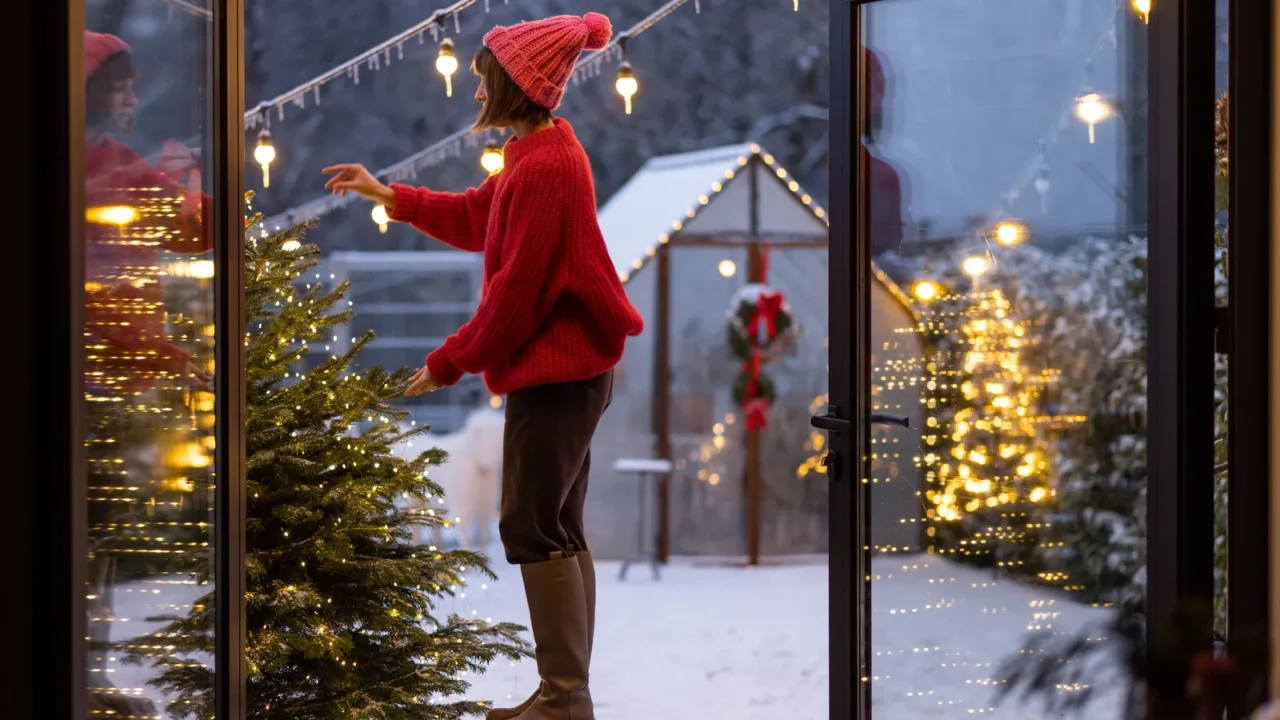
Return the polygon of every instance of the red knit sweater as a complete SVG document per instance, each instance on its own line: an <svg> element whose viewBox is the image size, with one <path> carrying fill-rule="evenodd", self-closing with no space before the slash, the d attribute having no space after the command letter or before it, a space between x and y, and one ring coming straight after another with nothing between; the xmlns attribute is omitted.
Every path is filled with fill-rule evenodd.
<svg viewBox="0 0 1280 720"><path fill-rule="evenodd" d="M589 160L568 122L556 118L554 127L506 143L503 170L478 187L459 194L393 184L396 197L390 216L393 220L412 223L416 228L456 248L485 254L482 298L474 317L426 358L431 375L446 386L456 383L464 373L482 373L489 390L498 395L538 385L592 378L614 367L622 356L626 337L640 334L644 320L630 304L611 261L597 222L595 192Z"/></svg>

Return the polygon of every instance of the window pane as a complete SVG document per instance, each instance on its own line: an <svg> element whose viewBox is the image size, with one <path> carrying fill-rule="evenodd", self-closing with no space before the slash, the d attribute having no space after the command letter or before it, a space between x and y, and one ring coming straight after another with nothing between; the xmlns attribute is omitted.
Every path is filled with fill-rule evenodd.
<svg viewBox="0 0 1280 720"><path fill-rule="evenodd" d="M1119 608L1144 603L1146 444L1146 21L1127 0L886 0L863 6L866 125L863 168L873 260L902 292L872 294L872 316L893 331L873 334L873 401L878 411L912 415L912 428L875 427L869 484L872 507L872 698L875 718L1057 717L1059 713L996 698L1008 674L1030 656L1021 650L1042 633L1046 642L1102 637ZM1084 698L1086 717L1122 717L1128 675L1101 651L1068 666L1080 670L1074 681L1051 682L1040 694L1054 703Z"/></svg>
<svg viewBox="0 0 1280 720"><path fill-rule="evenodd" d="M87 577L89 717L163 718L212 715L213 656L203 649L212 646L214 475L214 297L211 222L213 207L201 149L209 147L210 22L201 16L168 12L164 4L89 1L86 5L85 62L86 87L85 200L85 404L87 416L88 538ZM177 617L195 619L189 626L174 625Z"/></svg>

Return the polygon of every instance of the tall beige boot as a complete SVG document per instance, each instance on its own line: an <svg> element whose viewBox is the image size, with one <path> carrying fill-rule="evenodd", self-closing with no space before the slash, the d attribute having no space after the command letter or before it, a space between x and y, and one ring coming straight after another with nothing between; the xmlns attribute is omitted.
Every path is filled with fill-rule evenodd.
<svg viewBox="0 0 1280 720"><path fill-rule="evenodd" d="M582 571L578 559L555 553L549 561L521 566L535 644L535 655L541 681L539 692L516 708L491 710L487 716L491 720L595 720L588 684L590 641L589 617Z"/></svg>
<svg viewBox="0 0 1280 720"><path fill-rule="evenodd" d="M587 616L587 647L588 669L594 643L596 599L596 575L593 560L590 552L574 552L574 547L570 546L569 551L578 564L583 583L583 596L586 602ZM530 709L541 693L541 687L532 693L525 701L512 708L494 708L486 714L486 720L516 720L521 714Z"/></svg>

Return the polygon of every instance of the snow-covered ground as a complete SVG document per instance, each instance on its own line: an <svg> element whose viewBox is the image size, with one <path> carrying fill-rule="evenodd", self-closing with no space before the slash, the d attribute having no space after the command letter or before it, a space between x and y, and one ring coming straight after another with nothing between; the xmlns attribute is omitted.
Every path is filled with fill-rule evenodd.
<svg viewBox="0 0 1280 720"><path fill-rule="evenodd" d="M624 583L618 580L618 563L599 564L598 621L592 688L601 720L650 720L656 717L697 720L701 718L827 720L828 642L827 568L825 558L799 558L750 569L712 560L678 559L654 582L646 567L633 567ZM873 564L873 703L878 720L932 720L973 717L1024 720L1047 717L1040 708L994 703L992 680L1000 663L1017 651L1030 629L1047 627L1069 633L1106 621L1108 613L1055 597L1045 590L994 579L990 573L918 555L877 558ZM475 582L463 596L445 601L445 611L528 624L519 572L498 561L499 583ZM472 697L505 701L522 699L537 683L533 663L501 664L472 679ZM119 614L132 620L118 625L124 637L149 629L138 620L159 608L146 606L148 593L125 592ZM1105 719L1119 716L1119 686L1099 696L1084 717ZM115 684L126 692L140 692L144 669L115 665ZM163 604L172 610L175 597L166 590ZM1118 685L1121 672L1107 674Z"/></svg>

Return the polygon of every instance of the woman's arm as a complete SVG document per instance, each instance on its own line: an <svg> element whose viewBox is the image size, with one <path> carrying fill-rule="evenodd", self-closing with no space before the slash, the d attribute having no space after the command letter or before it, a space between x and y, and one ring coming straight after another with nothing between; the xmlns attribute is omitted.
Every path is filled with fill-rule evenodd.
<svg viewBox="0 0 1280 720"><path fill-rule="evenodd" d="M427 366L432 376L445 387L454 384L466 373L477 374L491 367L528 342L549 313L557 298L555 267L572 215L573 181L533 184L514 177L509 179L514 188L508 212L510 219L503 242L501 269L491 277L474 317L427 358ZM557 168L539 166L529 157L519 171L535 175L560 174Z"/></svg>
<svg viewBox="0 0 1280 720"><path fill-rule="evenodd" d="M483 252L485 233L496 182L491 176L480 187L469 189L463 193L443 192L397 184L391 186L395 198L388 207L390 219L411 224L417 229L457 249L470 252Z"/></svg>
<svg viewBox="0 0 1280 720"><path fill-rule="evenodd" d="M391 220L409 223L419 230L461 250L473 252L483 252L485 230L496 183L492 176L479 187L460 193L437 192L426 188L415 188L398 184L389 187L383 184L363 166L358 164L341 164L324 168L323 173L334 175L326 183L326 189L344 196L351 191L385 207Z"/></svg>

